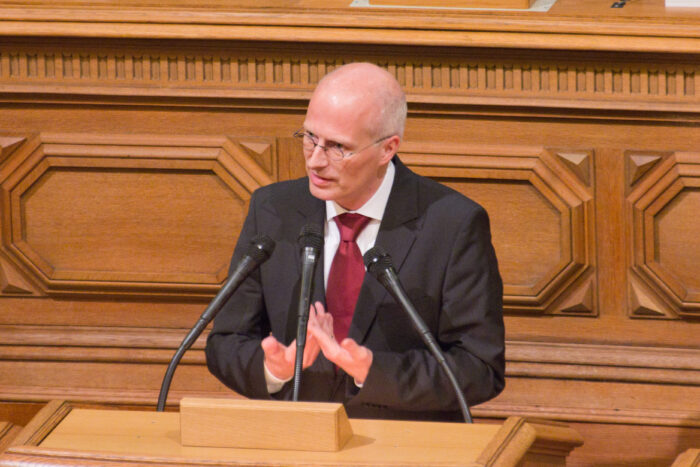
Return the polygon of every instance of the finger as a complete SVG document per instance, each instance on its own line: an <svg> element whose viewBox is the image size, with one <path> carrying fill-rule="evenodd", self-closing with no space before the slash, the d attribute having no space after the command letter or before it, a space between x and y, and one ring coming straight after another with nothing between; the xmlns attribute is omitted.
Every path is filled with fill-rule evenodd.
<svg viewBox="0 0 700 467"><path fill-rule="evenodd" d="M320 351L320 347L315 339L309 339L306 346L304 351L303 362L303 367L306 368L314 362L318 355Z"/></svg>
<svg viewBox="0 0 700 467"><path fill-rule="evenodd" d="M310 332L308 328L311 326L315 325L319 325L319 324L323 318L319 316L318 312L317 312L315 307L312 305L310 305L309 319L307 323L307 340L310 336Z"/></svg>
<svg viewBox="0 0 700 467"><path fill-rule="evenodd" d="M312 326L316 328L316 331L322 331L329 334L332 338L334 334L333 329L333 319L331 314L323 311L323 306L320 302L316 302L315 310L316 314L313 318L309 320L309 326Z"/></svg>
<svg viewBox="0 0 700 467"><path fill-rule="evenodd" d="M313 305L314 308L318 316L324 316L326 313L324 305L319 301L316 301Z"/></svg>
<svg viewBox="0 0 700 467"><path fill-rule="evenodd" d="M315 327L310 328L312 334L313 334L319 345L321 350L328 359L332 361L332 356L340 350L340 348L332 335L318 326L313 326Z"/></svg>
<svg viewBox="0 0 700 467"><path fill-rule="evenodd" d="M328 313L324 316L322 318L319 323L321 328L332 337L334 337L333 320L333 319L332 315Z"/></svg>

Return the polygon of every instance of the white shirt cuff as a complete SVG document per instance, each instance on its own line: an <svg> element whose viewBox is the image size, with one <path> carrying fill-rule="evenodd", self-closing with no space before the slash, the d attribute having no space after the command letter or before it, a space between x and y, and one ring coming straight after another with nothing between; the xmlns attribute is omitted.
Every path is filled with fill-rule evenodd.
<svg viewBox="0 0 700 467"><path fill-rule="evenodd" d="M264 375L268 392L269 394L273 394L279 392L285 384L293 378L289 378L285 380L280 379L275 376L270 372L265 363L264 364Z"/></svg>

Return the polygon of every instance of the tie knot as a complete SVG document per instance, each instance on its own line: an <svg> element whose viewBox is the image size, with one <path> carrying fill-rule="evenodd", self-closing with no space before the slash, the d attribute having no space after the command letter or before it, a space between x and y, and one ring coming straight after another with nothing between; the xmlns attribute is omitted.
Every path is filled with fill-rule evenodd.
<svg viewBox="0 0 700 467"><path fill-rule="evenodd" d="M341 241L348 242L354 242L359 234L370 220L370 218L360 214L354 213L345 213L335 217L334 219L340 232Z"/></svg>

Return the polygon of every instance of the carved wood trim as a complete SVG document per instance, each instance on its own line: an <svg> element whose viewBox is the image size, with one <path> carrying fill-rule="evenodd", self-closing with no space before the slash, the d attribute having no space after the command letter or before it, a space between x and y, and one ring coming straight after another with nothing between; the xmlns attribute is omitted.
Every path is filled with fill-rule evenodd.
<svg viewBox="0 0 700 467"><path fill-rule="evenodd" d="M516 341L507 341L508 354L506 374L511 377L549 378L610 381L609 380L645 383L651 382L700 386L700 352L696 349L675 349L669 348L579 344L540 343Z"/></svg>
<svg viewBox="0 0 700 467"><path fill-rule="evenodd" d="M97 348L101 347L112 348L139 349L176 349L187 333L187 329L122 327L66 326L46 326L0 325L0 341L3 346L63 346L81 348ZM193 344L192 349L200 350L204 348L204 342L209 331L205 330L200 338Z"/></svg>
<svg viewBox="0 0 700 467"><path fill-rule="evenodd" d="M6 35L23 36L94 37L118 37L168 39L197 38L219 40L249 40L315 42L321 37L332 43L363 43L459 46L466 43L481 47L505 47L520 48L625 51L656 51L684 53L695 53L698 49L698 25L691 22L679 23L678 18L671 17L666 21L644 17L648 24L638 18L622 20L618 18L590 17L586 15L549 15L545 18L504 13L491 17L477 14L445 12L439 15L408 11L390 12L373 11L369 14L346 8L317 9L311 20L307 14L285 8L220 12L216 11L189 10L181 5L171 3L172 11L157 11L147 8L114 9L86 8L2 8L0 19L4 19L2 32ZM406 34L406 29L419 30L421 34ZM94 13L86 16L86 10Z"/></svg>
<svg viewBox="0 0 700 467"><path fill-rule="evenodd" d="M0 453L1 455L14 439L22 428L22 427L13 424L13 423L4 421L0 421Z"/></svg>
<svg viewBox="0 0 700 467"><path fill-rule="evenodd" d="M483 451L477 460L477 464L487 466L530 465L527 461L527 454L543 454L547 456L566 458L571 451L576 447L583 445L583 439L580 434L563 423L541 420L530 420L519 417L509 417L494 438Z"/></svg>
<svg viewBox="0 0 700 467"><path fill-rule="evenodd" d="M664 9L656 4L646 5L642 15L591 15L587 9L572 9L571 5L546 16L525 14L519 11L502 11L489 14L474 11L391 10L351 8L345 3L329 3L319 6L318 2L300 2L299 6L314 7L313 17L283 1L267 1L262 4L216 0L208 1L205 8L182 0L163 0L156 2L139 2L132 0L106 0L98 4L84 0L54 2L50 0L34 0L19 7L12 2L3 2L0 12L0 19L10 24L25 22L60 25L64 23L101 23L108 19L120 26L131 24L184 25L237 25L260 26L321 26L351 29L363 27L401 29L405 28L429 31L495 31L564 33L583 35L611 34L632 37L643 36L689 38L700 37L700 29L694 17L670 15L654 15Z"/></svg>
<svg viewBox="0 0 700 467"><path fill-rule="evenodd" d="M492 418L502 418L518 414L519 416L572 422L576 421L581 422L646 425L687 427L700 428L700 420L695 413L686 411L643 409L632 409L616 408L612 409L594 408L561 407L555 406L555 403L538 406L501 403L496 399L475 407L471 410L475 417Z"/></svg>
<svg viewBox="0 0 700 467"><path fill-rule="evenodd" d="M696 467L700 466L700 449L688 449L679 455L675 460L671 467Z"/></svg>
<svg viewBox="0 0 700 467"><path fill-rule="evenodd" d="M24 348L30 354L32 347L54 347L57 355L44 354L44 358L62 360L59 347L64 346L68 355L76 353L81 349L86 353L114 349L170 352L177 348L186 333L187 329L71 326L34 326L0 325L0 343L17 357L21 356L20 350ZM585 373L585 369L590 367L637 368L641 371L655 369L690 371L700 371L700 350L688 349L615 345L517 341L509 340L507 344L508 350L508 361L513 363L558 364L577 366L582 369L581 377L595 377L595 372ZM192 350L202 351L209 330L205 330L201 337L192 345ZM199 358L193 353L192 358Z"/></svg>
<svg viewBox="0 0 700 467"><path fill-rule="evenodd" d="M37 446L58 424L70 412L71 408L69 404L64 401L58 400L52 400L45 405L37 414L22 430L15 438L12 442L10 446Z"/></svg>
<svg viewBox="0 0 700 467"><path fill-rule="evenodd" d="M617 55L597 56L594 62L586 54L531 51L515 54L470 48L433 47L428 50L391 45L382 46L392 58L377 58L377 46L338 44L334 49L337 58L329 59L322 44L301 45L291 37L281 43L270 44L230 43L226 47L211 44L115 41L109 46L95 47L69 41L46 43L38 39L0 45L0 88L6 99L13 95L41 94L99 96L121 95L144 98L157 96L291 100L307 100L317 81L336 67L348 62L362 60L375 62L393 74L403 86L410 102L455 105L480 105L558 107L567 108L699 112L700 67L695 62L681 63L664 59L649 63L649 57L637 59Z"/></svg>

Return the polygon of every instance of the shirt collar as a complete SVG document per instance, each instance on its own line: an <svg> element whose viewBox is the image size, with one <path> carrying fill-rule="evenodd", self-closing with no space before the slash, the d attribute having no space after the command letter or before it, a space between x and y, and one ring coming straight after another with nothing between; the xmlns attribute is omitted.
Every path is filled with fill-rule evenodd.
<svg viewBox="0 0 700 467"><path fill-rule="evenodd" d="M395 166L391 160L388 165L385 175L378 189L366 203L358 209L350 212L358 213L375 220L381 221L387 204L395 176ZM326 219L329 221L338 215L342 214L349 211L345 209L334 201L330 200L326 202Z"/></svg>

